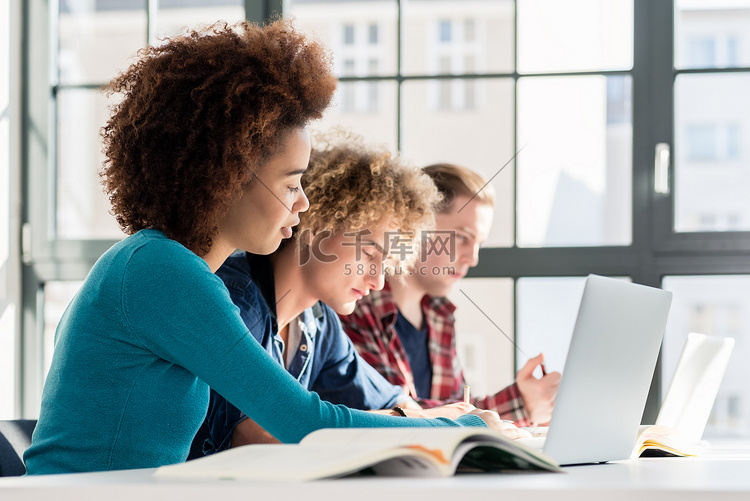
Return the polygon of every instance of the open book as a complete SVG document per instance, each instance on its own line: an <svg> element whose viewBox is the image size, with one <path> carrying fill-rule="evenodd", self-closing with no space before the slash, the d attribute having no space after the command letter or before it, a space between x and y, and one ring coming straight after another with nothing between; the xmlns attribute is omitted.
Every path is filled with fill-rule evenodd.
<svg viewBox="0 0 750 501"><path fill-rule="evenodd" d="M432 477L449 476L459 471L472 471L535 470L560 471L559 466L552 460L540 453L525 447L487 428L388 428L322 429L309 434L298 445L272 444L246 445L184 463L159 467L154 476L226 479L288 480L309 480L343 476L368 469L378 475Z"/></svg>
<svg viewBox="0 0 750 501"><path fill-rule="evenodd" d="M699 454L704 447L699 443L687 438L676 430L669 427L657 425L645 425L640 427L635 446L631 457L646 457L695 456Z"/></svg>

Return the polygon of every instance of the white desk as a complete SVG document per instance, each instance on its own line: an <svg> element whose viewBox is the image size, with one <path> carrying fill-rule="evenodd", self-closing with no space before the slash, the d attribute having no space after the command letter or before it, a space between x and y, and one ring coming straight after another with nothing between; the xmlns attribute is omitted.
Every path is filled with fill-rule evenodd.
<svg viewBox="0 0 750 501"><path fill-rule="evenodd" d="M371 501L467 501L471 500L558 501L593 499L606 501L635 500L641 501L750 500L750 443L732 444L715 444L710 452L698 458L677 458L643 459L564 468L564 473L513 473L464 475L443 479L364 477L297 483L234 481L171 480L151 478L152 470L140 470L30 477L0 478L0 500L109 501L182 501L245 500L274 501L287 499L297 501Z"/></svg>

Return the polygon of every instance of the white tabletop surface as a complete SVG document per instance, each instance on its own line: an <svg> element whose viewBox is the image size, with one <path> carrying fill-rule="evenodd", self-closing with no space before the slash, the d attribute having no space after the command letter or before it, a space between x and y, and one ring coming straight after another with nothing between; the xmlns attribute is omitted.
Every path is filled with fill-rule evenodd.
<svg viewBox="0 0 750 501"><path fill-rule="evenodd" d="M42 500L67 501L103 500L110 501L128 500L141 501L192 500L207 501L232 499L273 501L286 499L298 501L335 500L369 501L462 501L478 499L560 501L590 499L600 499L604 501L633 500L750 500L750 442L727 442L713 444L710 451L697 458L651 458L563 468L563 473L514 473L461 475L444 479L363 477L305 482L214 481L152 478L153 470L139 470L26 477L0 478L0 500Z"/></svg>

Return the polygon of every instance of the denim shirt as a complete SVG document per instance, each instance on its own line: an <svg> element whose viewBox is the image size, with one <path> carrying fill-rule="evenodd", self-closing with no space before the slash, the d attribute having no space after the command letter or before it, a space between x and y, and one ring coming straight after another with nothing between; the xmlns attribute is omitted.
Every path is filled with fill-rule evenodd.
<svg viewBox="0 0 750 501"><path fill-rule="evenodd" d="M349 407L363 410L388 408L408 399L400 387L391 384L361 358L344 332L337 314L323 302L319 302L304 311L294 320L299 322L301 334L298 346L287 348L296 350L287 370L304 387L319 394L322 399ZM285 366L283 355L283 342L278 333L273 269L269 258L242 252L231 255L216 273L225 282L232 300L239 308L241 317L251 334L280 365ZM247 417L219 394L212 390L205 428L196 437L195 443L206 455L229 448L234 427Z"/></svg>

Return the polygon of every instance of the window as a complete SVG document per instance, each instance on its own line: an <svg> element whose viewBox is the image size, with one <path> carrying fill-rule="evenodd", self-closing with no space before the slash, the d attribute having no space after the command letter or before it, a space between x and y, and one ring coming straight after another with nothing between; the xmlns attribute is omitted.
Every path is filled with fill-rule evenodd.
<svg viewBox="0 0 750 501"><path fill-rule="evenodd" d="M100 186L97 172L102 164L100 128L109 116L108 107L115 104L100 88L128 65L136 51L150 43L158 44L160 38L218 21L234 22L245 17L244 0L205 0L148 2L144 0L116 1L61 0L57 2L30 0L15 23L28 29L23 46L17 50L23 70L18 83L28 91L19 107L20 123L36 125L32 134L24 126L14 132L21 136L24 180L21 192L32 196L23 198L23 242L17 247L24 250L25 267L21 298L26 317L34 320L23 323L22 342L24 369L17 398L2 400L19 401L21 407L13 412L30 417L37 417L46 366L52 352L51 342L44 343L41 336L44 320L67 306L68 296L55 300L57 285L64 287L84 278L97 258L124 235L109 212L109 204ZM6 315L12 310L0 299L0 325L9 325ZM0 333L1 352L13 356L16 349L7 345ZM0 365L15 373L20 365L6 364L4 358ZM3 372L1 379L15 385L14 378L6 379ZM28 15L46 10L48 15ZM0 138L4 121L0 117ZM0 15L4 24L9 16ZM0 27L4 38L9 33ZM0 90L8 87L0 81ZM1 148L3 156L9 150Z"/></svg>
<svg viewBox="0 0 750 501"><path fill-rule="evenodd" d="M742 159L741 150L741 126L738 124L729 124L727 127L727 144L726 153L727 159L733 160Z"/></svg>
<svg viewBox="0 0 750 501"><path fill-rule="evenodd" d="M687 158L692 161L709 161L717 158L716 137L716 127L713 125L688 125L686 132L687 150L688 148Z"/></svg>
<svg viewBox="0 0 750 501"><path fill-rule="evenodd" d="M689 48L688 59L691 67L711 67L715 66L716 58L715 39L702 37L689 40Z"/></svg>
<svg viewBox="0 0 750 501"><path fill-rule="evenodd" d="M706 431L706 436L730 436L747 435L750 422L750 392L744 383L750 375L750 368L744 362L750 354L747 344L743 339L743 333L747 333L750 326L750 276L728 275L706 275L702 276L667 276L664 280L664 288L673 292L673 298L662 350L663 377L662 382L662 392L667 390L688 333L695 332L718 337L732 337L737 340Z"/></svg>
<svg viewBox="0 0 750 501"><path fill-rule="evenodd" d="M452 38L452 24L450 20L441 20L439 23L439 38L440 42L450 42Z"/></svg>
<svg viewBox="0 0 750 501"><path fill-rule="evenodd" d="M464 21L464 40L467 42L474 42L476 38L476 25L474 19L468 19Z"/></svg>
<svg viewBox="0 0 750 501"><path fill-rule="evenodd" d="M333 50L336 69L342 78L335 104L314 127L344 126L407 156L414 163L455 162L480 172L494 187L498 195L491 235L477 268L458 287L474 299L492 299L481 306L526 354L540 348L555 356L558 337L538 332L539 311L568 313L574 306L557 305L538 295L567 290L590 272L621 277L686 294L685 307L670 315L681 323L665 335L664 363L655 385L662 388L670 375L668 363L692 321L697 328L715 328L716 335L741 335L746 329L745 281L750 277L750 174L748 153L750 62L746 33L750 20L750 0L734 0L730 11L709 0L586 0L366 1L360 1L286 0L284 15L294 16L299 29L314 32ZM44 19L27 18L29 47L22 58L35 85L23 106L25 121L40 127L24 138L29 188L45 194L26 203L35 284L25 286L23 306L33 313L47 283L82 280L92 264L120 235L94 188L98 146L97 132L108 104L95 89L119 69L133 51L158 35L182 29L185 19L229 18L251 2L220 0L181 2L161 0L154 19L144 2L85 2L29 0L52 10L59 2L57 39ZM457 297L459 330L477 384L490 392L509 382L525 359L504 336ZM727 374L712 429L750 436L745 373L734 371ZM659 142L671 147L668 190L654 190L654 151ZM24 382L23 412L34 417L42 380ZM40 360L35 351L36 332L32 324L24 334L25 360ZM653 419L659 403L656 394L645 416ZM5 121L0 113L0 141ZM700 294L688 294L696 283Z"/></svg>
<svg viewBox="0 0 750 501"><path fill-rule="evenodd" d="M368 27L368 42L371 44L377 44L378 42L378 25L376 24L370 24Z"/></svg>
<svg viewBox="0 0 750 501"><path fill-rule="evenodd" d="M16 413L14 397L16 388L15 354L16 350L16 316L18 299L13 291L17 280L14 274L16 265L11 245L16 241L12 238L11 221L11 207L16 198L12 196L11 179L10 148L11 141L10 132L11 105L9 91L11 79L10 62L11 49L10 44L10 2L2 2L0 6L0 184L0 258L0 395L4 396L0 401L0 419L12 419Z"/></svg>
<svg viewBox="0 0 750 501"><path fill-rule="evenodd" d="M727 67L735 67L739 66L740 62L739 51L739 43L737 37L731 36L727 38Z"/></svg>
<svg viewBox="0 0 750 501"><path fill-rule="evenodd" d="M354 37L355 32L354 25L348 24L343 26L343 41L344 45L354 45L355 35Z"/></svg>

